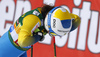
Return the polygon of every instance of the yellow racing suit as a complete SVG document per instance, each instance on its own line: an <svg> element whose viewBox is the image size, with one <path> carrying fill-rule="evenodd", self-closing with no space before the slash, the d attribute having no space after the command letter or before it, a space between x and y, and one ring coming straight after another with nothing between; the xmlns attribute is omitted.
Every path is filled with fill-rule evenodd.
<svg viewBox="0 0 100 57"><path fill-rule="evenodd" d="M22 53L24 52L22 51L26 51L31 48L31 45L39 40L40 38L37 37L34 39L35 36L33 35L34 31L35 33L40 31L44 34L42 35L46 35L47 33L47 32L44 27L43 24L43 20L44 22L43 17L41 12L41 8L36 8L36 9L29 11L24 14L20 17L19 18L14 24L14 25L11 26L9 30L9 31L6 32L0 39L0 45L3 45L1 46L0 47L0 57L16 57ZM71 31L72 31L78 27L80 23L80 19L77 15L70 13L71 18L73 18Z"/></svg>
<svg viewBox="0 0 100 57"><path fill-rule="evenodd" d="M42 31L45 36L46 32L44 32L43 22L43 18L41 12L41 8L37 8L33 10L32 10L28 12L27 12L20 17L15 23L14 25L10 27L9 34L10 37L9 37L12 44L17 48L21 50L29 50L27 49L31 48L30 44L31 46L34 40L33 39L33 32Z"/></svg>

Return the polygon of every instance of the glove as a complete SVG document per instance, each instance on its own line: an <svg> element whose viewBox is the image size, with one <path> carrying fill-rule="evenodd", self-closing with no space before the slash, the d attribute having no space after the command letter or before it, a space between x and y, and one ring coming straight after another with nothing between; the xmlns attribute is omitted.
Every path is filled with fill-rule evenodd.
<svg viewBox="0 0 100 57"><path fill-rule="evenodd" d="M33 32L33 36L38 35L41 37L39 41L43 41L44 40L44 36L42 32L40 31L36 32Z"/></svg>

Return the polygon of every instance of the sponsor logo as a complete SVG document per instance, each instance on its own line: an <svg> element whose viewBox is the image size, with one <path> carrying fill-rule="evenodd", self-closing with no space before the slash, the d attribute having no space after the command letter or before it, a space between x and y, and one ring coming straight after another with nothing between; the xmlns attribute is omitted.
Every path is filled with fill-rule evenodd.
<svg viewBox="0 0 100 57"><path fill-rule="evenodd" d="M56 19L53 19L53 28L57 27L56 26Z"/></svg>
<svg viewBox="0 0 100 57"><path fill-rule="evenodd" d="M33 13L34 15L39 16L40 13L35 10Z"/></svg>

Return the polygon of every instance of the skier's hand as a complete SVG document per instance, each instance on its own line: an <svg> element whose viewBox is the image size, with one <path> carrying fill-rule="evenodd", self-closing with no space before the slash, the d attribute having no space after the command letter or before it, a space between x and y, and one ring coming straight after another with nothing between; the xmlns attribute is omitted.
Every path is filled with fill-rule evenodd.
<svg viewBox="0 0 100 57"><path fill-rule="evenodd" d="M42 32L40 30L39 32L35 32L37 33L33 32L33 36L38 35L41 37L40 41L44 40L44 36Z"/></svg>

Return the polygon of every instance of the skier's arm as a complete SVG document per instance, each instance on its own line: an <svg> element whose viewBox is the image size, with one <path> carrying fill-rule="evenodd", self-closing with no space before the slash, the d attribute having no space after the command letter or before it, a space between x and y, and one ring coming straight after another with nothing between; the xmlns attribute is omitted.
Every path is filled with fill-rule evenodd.
<svg viewBox="0 0 100 57"><path fill-rule="evenodd" d="M71 13L70 14L73 19L72 22L72 26L71 31L73 31L75 29L79 26L81 21L79 16Z"/></svg>
<svg viewBox="0 0 100 57"><path fill-rule="evenodd" d="M32 45L35 41L36 39L35 40L34 36L32 36L32 31L31 33L32 29L36 29L37 27L41 25L40 19L36 16L34 15L29 15L27 16L23 19L23 26L22 26L18 36L18 44L22 47L24 47Z"/></svg>

